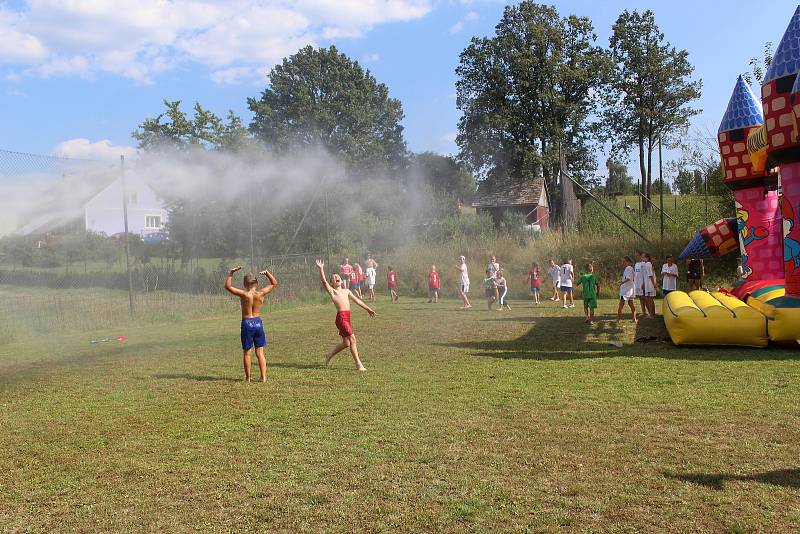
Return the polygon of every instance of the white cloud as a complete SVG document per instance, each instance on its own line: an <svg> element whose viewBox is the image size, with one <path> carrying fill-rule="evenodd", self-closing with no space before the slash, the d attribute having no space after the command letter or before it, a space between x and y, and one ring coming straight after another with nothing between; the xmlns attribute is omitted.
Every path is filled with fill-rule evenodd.
<svg viewBox="0 0 800 534"><path fill-rule="evenodd" d="M50 76L76 75L89 76L99 72L111 73L147 83L160 73L188 61L208 66L212 79L224 83L234 83L257 73L262 73L281 59L305 45L316 45L321 41L359 37L380 23L414 20L424 16L431 10L433 0L197 0L116 0L112 2L93 0L27 0L23 9L15 10L0 6L0 63L23 67L23 73Z"/></svg>
<svg viewBox="0 0 800 534"><path fill-rule="evenodd" d="M479 17L476 12L471 10L467 12L463 18L452 25L449 29L449 34L454 34L458 33L463 30L464 26L466 22L471 22L477 20Z"/></svg>
<svg viewBox="0 0 800 534"><path fill-rule="evenodd" d="M455 143L458 133L456 132L450 132L443 134L439 140L451 143Z"/></svg>
<svg viewBox="0 0 800 534"><path fill-rule="evenodd" d="M50 153L55 156L102 161L118 161L121 154L127 159L134 157L137 154L135 148L128 146L115 146L108 140L103 140L92 143L89 139L83 138L77 138L68 140L58 144Z"/></svg>
<svg viewBox="0 0 800 534"><path fill-rule="evenodd" d="M464 25L463 21L458 21L449 28L449 33L454 34L459 32L463 29Z"/></svg>

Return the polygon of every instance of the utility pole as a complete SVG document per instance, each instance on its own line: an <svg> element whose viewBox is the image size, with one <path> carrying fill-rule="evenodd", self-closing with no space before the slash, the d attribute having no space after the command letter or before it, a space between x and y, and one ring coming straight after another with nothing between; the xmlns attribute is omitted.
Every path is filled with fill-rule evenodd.
<svg viewBox="0 0 800 534"><path fill-rule="evenodd" d="M123 237L126 261L126 267L128 278L129 310L130 315L134 315L133 283L132 278L128 232L129 230L127 204L128 202L125 176L124 155L120 155L121 171L122 200L123 204L123 212L124 232Z"/></svg>
<svg viewBox="0 0 800 534"><path fill-rule="evenodd" d="M660 235L661 241L662 251L663 253L664 229L664 185L663 176L662 153L662 141L660 136L659 139L658 145L659 161L659 170L660 192Z"/></svg>
<svg viewBox="0 0 800 534"><path fill-rule="evenodd" d="M253 227L252 206L252 194L248 194L248 212L249 216L250 236L250 253L251 251L250 260L250 272L255 273L256 271L255 267L254 250L254 231Z"/></svg>

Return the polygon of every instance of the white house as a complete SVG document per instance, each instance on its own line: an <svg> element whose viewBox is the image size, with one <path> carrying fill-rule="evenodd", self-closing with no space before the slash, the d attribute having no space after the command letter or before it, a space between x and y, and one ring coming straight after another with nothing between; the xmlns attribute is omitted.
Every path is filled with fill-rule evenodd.
<svg viewBox="0 0 800 534"><path fill-rule="evenodd" d="M122 180L119 176L111 180L94 180L88 177L69 179L47 194L38 205L36 210L23 215L18 230L20 234L64 233L74 231L85 230L112 236L124 232ZM146 182L136 175L131 173L126 176L128 223L128 231L146 238L163 232L167 219L166 203Z"/></svg>

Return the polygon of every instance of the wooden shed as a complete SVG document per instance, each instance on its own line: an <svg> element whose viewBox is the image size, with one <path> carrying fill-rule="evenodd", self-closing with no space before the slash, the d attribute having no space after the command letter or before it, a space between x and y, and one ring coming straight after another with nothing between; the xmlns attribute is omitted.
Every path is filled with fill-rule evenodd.
<svg viewBox="0 0 800 534"><path fill-rule="evenodd" d="M527 224L540 226L542 230L547 229L549 221L549 207L547 191L544 177L540 176L531 180L510 180L499 183L485 181L480 183L472 204L478 214L483 213L489 213L496 223L500 221L506 212L520 213L524 215Z"/></svg>

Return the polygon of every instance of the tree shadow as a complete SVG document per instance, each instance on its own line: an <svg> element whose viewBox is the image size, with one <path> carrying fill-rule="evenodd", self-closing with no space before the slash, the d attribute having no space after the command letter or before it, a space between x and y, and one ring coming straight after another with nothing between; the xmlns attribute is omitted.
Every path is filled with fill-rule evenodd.
<svg viewBox="0 0 800 534"><path fill-rule="evenodd" d="M486 339L460 342L440 343L436 345L472 350L478 356L507 359L554 360L582 359L604 357L639 357L696 360L723 360L727 361L762 360L800 360L800 351L773 347L762 349L739 347L689 347L675 346L670 339L662 318L642 319L634 326L629 317L617 322L615 314L598 315L593 324L585 324L583 316L519 317L497 317L482 319L487 322L513 322L531 324L530 329L516 339Z"/></svg>
<svg viewBox="0 0 800 534"><path fill-rule="evenodd" d="M226 382L241 382L244 380L235 378L204 375L195 375L188 373L174 373L170 374L159 374L151 375L152 378L161 379L183 379L204 382L211 382L215 381Z"/></svg>
<svg viewBox="0 0 800 534"><path fill-rule="evenodd" d="M717 474L691 473L674 473L667 471L661 472L665 477L704 486L716 490L723 490L725 482L730 481L752 481L795 489L800 489L800 469L783 469L747 475Z"/></svg>

